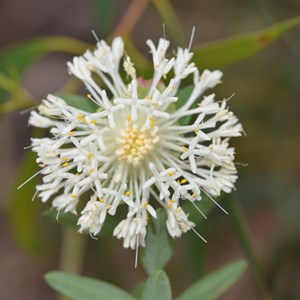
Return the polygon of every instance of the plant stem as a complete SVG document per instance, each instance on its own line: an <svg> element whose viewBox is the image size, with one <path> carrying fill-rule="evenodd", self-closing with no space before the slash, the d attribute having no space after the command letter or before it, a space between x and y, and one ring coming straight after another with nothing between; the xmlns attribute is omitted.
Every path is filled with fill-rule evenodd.
<svg viewBox="0 0 300 300"><path fill-rule="evenodd" d="M63 228L61 253L60 260L60 270L66 272L73 274L78 274L80 271L82 266L82 262L84 254L86 238L85 236L76 232L75 229L69 226L64 226ZM58 299L63 300L69 299L62 296Z"/></svg>
<svg viewBox="0 0 300 300"><path fill-rule="evenodd" d="M244 212L239 200L236 194L234 194L229 198L230 208L230 214L237 234L244 252L249 261L250 266L252 269L253 274L261 293L262 299L267 300L273 299L266 285L264 276L256 256L252 241L251 240L250 234Z"/></svg>
<svg viewBox="0 0 300 300"><path fill-rule="evenodd" d="M117 27L114 31L110 36L111 39L113 36L122 35L124 39L124 37L128 37L132 32L141 18L146 9L149 2L149 0L132 0L129 7L125 13L123 18L122 19L119 23Z"/></svg>

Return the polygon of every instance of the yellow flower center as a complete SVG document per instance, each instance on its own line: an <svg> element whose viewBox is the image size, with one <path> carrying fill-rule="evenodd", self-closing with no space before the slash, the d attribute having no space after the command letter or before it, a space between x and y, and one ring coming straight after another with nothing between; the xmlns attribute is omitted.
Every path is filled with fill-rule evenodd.
<svg viewBox="0 0 300 300"><path fill-rule="evenodd" d="M116 152L117 157L121 160L125 159L130 164L137 166L140 162L145 156L147 154L153 149L154 145L159 142L159 138L157 134L159 128L153 127L147 129L136 124L132 124L131 120L127 120L125 129L121 129L120 137L116 140L120 147Z"/></svg>

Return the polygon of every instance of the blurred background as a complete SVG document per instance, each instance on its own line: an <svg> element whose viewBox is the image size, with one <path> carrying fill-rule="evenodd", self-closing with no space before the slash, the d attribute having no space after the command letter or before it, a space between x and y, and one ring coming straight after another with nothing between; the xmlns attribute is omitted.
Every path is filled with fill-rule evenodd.
<svg viewBox="0 0 300 300"><path fill-rule="evenodd" d="M247 136L232 141L237 150L237 161L247 165L240 165L237 195L244 209L250 234L267 287L275 299L300 299L300 185L300 150L300 29L295 28L257 54L235 64L222 68L224 72L223 83L215 91L220 99L235 95L230 102L231 109L241 119ZM43 274L50 270L58 269L61 240L60 226L42 213L50 204L31 203L33 191L30 187L16 192L16 186L26 179L24 171L20 172L25 156L27 156L26 174L33 174L33 160L23 148L30 144L31 129L27 125L28 113L20 114L20 110L8 109L1 114L0 125L1 196L0 205L0 299L11 300L55 299L55 294L43 281ZM102 38L113 32L122 33L129 25L121 21L136 2L130 19L134 26L131 34L132 40L139 50L149 57L149 51L145 44L146 39L158 40L162 35L163 20L154 1L105 1L54 0L50 1L26 0L0 0L0 46L1 52L12 44L41 36L66 36L94 44L95 40L91 33L92 28ZM172 0L171 3L181 26L187 46L192 27L197 27L193 45L199 45L238 34L264 28L278 22L298 16L300 11L300 0L258 0L254 1L240 0L213 1L205 0ZM244 256L231 217L215 209L208 219L200 225L208 241L207 245L196 239L192 232L176 242L175 254L166 268L176 296L202 275L233 259ZM134 253L121 247L120 241L105 236L97 241L87 239L82 274L99 278L117 284L129 291L146 276L140 265L136 271L133 267ZM36 60L22 75L14 74L35 99L41 99L49 93L61 89L69 79L66 68L66 62L72 55L53 53ZM248 270L241 280L220 299L262 299L252 271ZM170 36L167 28L165 35L173 41L172 48L176 49L176 42L185 43L182 39ZM103 2L113 3L103 12ZM224 201L224 207L228 208L228 203Z"/></svg>

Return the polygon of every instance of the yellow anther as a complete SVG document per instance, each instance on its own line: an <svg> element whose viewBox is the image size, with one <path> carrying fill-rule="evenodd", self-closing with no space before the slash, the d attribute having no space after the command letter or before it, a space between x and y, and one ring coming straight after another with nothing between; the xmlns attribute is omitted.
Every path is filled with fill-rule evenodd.
<svg viewBox="0 0 300 300"><path fill-rule="evenodd" d="M176 203L176 200L172 199L170 199L169 202L174 203Z"/></svg>
<svg viewBox="0 0 300 300"><path fill-rule="evenodd" d="M147 95L145 98L146 99L152 101L152 98L151 97Z"/></svg>
<svg viewBox="0 0 300 300"><path fill-rule="evenodd" d="M183 184L188 182L188 180L186 179L182 179L181 182Z"/></svg>
<svg viewBox="0 0 300 300"><path fill-rule="evenodd" d="M104 199L104 198L99 198L99 200L102 204L103 203L105 202Z"/></svg>
<svg viewBox="0 0 300 300"><path fill-rule="evenodd" d="M71 198L75 199L76 197L77 199L77 194L71 194Z"/></svg>
<svg viewBox="0 0 300 300"><path fill-rule="evenodd" d="M93 167L91 170L90 168L89 174L92 174L95 170Z"/></svg>
<svg viewBox="0 0 300 300"><path fill-rule="evenodd" d="M199 129L195 129L194 132L197 133L199 132Z"/></svg>
<svg viewBox="0 0 300 300"><path fill-rule="evenodd" d="M93 154L89 152L87 156L89 161L90 160L93 158Z"/></svg>
<svg viewBox="0 0 300 300"><path fill-rule="evenodd" d="M139 124L128 122L125 127L121 132L120 137L117 138L117 142L120 146L120 148L116 150L116 152L118 159L126 159L128 163L132 164L135 166L139 165L141 159L153 148L154 144L159 143L159 137L157 137L157 131L155 128L154 130L147 128L138 126ZM154 126L154 122L148 119L151 124L149 125ZM128 120L131 121L131 115L128 115Z"/></svg>
<svg viewBox="0 0 300 300"><path fill-rule="evenodd" d="M177 214L178 213L181 211L181 208L178 208L175 210Z"/></svg>
<svg viewBox="0 0 300 300"><path fill-rule="evenodd" d="M94 206L97 208L100 208L99 204L94 202ZM90 226L89 228L91 228Z"/></svg>
<svg viewBox="0 0 300 300"><path fill-rule="evenodd" d="M90 124L95 124L97 121L94 119L90 121Z"/></svg>
<svg viewBox="0 0 300 300"><path fill-rule="evenodd" d="M174 171L170 171L169 173L168 171L168 175L171 176L175 174L175 172Z"/></svg>
<svg viewBox="0 0 300 300"><path fill-rule="evenodd" d="M126 196L130 196L131 195L131 191L126 191L125 194Z"/></svg>
<svg viewBox="0 0 300 300"><path fill-rule="evenodd" d="M156 107L158 106L158 103L157 102L153 102L152 100L152 105Z"/></svg>
<svg viewBox="0 0 300 300"><path fill-rule="evenodd" d="M188 152L188 148L184 146L181 148L185 151L183 152Z"/></svg>
<svg viewBox="0 0 300 300"><path fill-rule="evenodd" d="M196 196L195 192L194 194L193 192L192 197L195 198Z"/></svg>
<svg viewBox="0 0 300 300"><path fill-rule="evenodd" d="M152 121L155 121L155 118L152 116L151 116L148 118Z"/></svg>
<svg viewBox="0 0 300 300"><path fill-rule="evenodd" d="M69 136L73 136L76 132L75 131L71 131L70 133L69 131Z"/></svg>
<svg viewBox="0 0 300 300"><path fill-rule="evenodd" d="M68 157L62 157L61 159L64 161L69 161L71 159Z"/></svg>
<svg viewBox="0 0 300 300"><path fill-rule="evenodd" d="M69 165L69 164L70 163L66 162L65 163L61 165L64 167L70 166Z"/></svg>
<svg viewBox="0 0 300 300"><path fill-rule="evenodd" d="M85 95L88 97L86 98L92 99L92 95L90 94Z"/></svg>
<svg viewBox="0 0 300 300"><path fill-rule="evenodd" d="M148 204L148 201L146 201L143 206L143 208L146 208Z"/></svg>
<svg viewBox="0 0 300 300"><path fill-rule="evenodd" d="M43 167L41 168L46 167L46 165L42 163L43 164L39 164L39 167Z"/></svg>
<svg viewBox="0 0 300 300"><path fill-rule="evenodd" d="M78 114L77 117L77 119L81 120L83 123L86 123L86 116L82 114Z"/></svg>
<svg viewBox="0 0 300 300"><path fill-rule="evenodd" d="M172 207L172 203L168 203L168 206L166 206L170 209Z"/></svg>
<svg viewBox="0 0 300 300"><path fill-rule="evenodd" d="M131 122L132 117L130 116L132 115L128 115L127 118L128 122Z"/></svg>

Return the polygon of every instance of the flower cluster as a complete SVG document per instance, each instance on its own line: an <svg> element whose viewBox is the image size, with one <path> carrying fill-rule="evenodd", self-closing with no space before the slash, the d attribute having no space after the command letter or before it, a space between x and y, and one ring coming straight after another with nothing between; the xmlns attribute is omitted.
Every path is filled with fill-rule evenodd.
<svg viewBox="0 0 300 300"><path fill-rule="evenodd" d="M38 196L44 202L53 197L52 205L59 211L76 213L78 204L84 193L89 195L90 199L80 214L78 222L80 232L87 231L94 236L100 232L108 214L115 215L120 205L124 204L128 209L127 217L118 224L113 233L116 237L124 239L124 247L134 248L145 245L146 230L149 216L157 217L154 207L158 204L167 211L166 229L173 238L178 237L195 226L181 207L184 201L196 202L200 200L203 192L213 197L217 196L223 191L227 193L231 191L237 178L234 162L234 148L229 146L229 138L241 135L242 127L235 115L228 110L226 100L216 101L214 94L203 96L205 92L220 83L222 72L205 70L201 73L191 61L193 54L187 49L178 48L175 57L169 58L167 54L170 42L161 38L157 46L150 40L146 41L153 58L154 73L151 81L136 77L136 70L132 61L124 52L123 40L117 36L110 47L105 41L99 41L94 52L88 51L67 64L69 72L83 82L88 92L86 101L94 101L99 108L92 113L70 106L63 99L51 94L40 105L37 112L33 110L29 121L30 125L50 129L51 137L32 138L32 150L38 154L37 162L40 166L43 182L36 187ZM193 82L190 94L179 105L178 94L182 80L190 76Z"/></svg>

